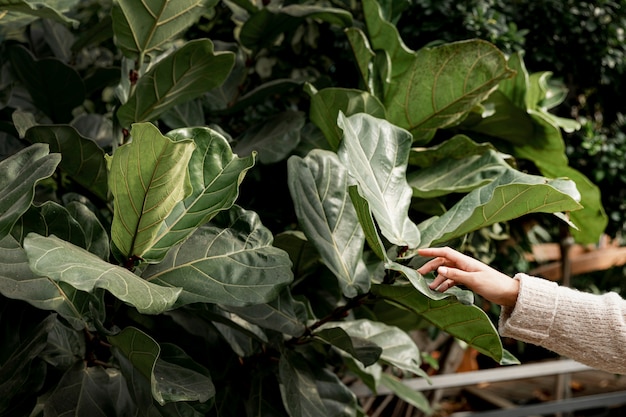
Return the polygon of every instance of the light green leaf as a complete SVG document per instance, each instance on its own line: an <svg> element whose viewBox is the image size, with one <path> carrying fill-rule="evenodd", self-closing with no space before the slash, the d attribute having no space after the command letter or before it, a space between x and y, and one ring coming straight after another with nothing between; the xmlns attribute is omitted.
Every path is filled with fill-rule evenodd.
<svg viewBox="0 0 626 417"><path fill-rule="evenodd" d="M149 266L142 276L147 280L165 286L182 287L182 292L176 306L197 302L214 303L229 306L240 306L265 303L274 299L283 287L292 281L291 262L285 252L272 246L273 234L262 225L256 213L235 206L229 211L219 213L212 222L201 227L183 243L171 249L161 263Z"/></svg>
<svg viewBox="0 0 626 417"><path fill-rule="evenodd" d="M178 203L190 194L192 190L189 180L188 164L195 146L193 141L189 140L175 142L163 136L155 126L149 123L134 124L131 132L132 142L119 147L109 159L109 186L114 198L114 214L111 232L112 241L126 258L141 257L150 250L164 221Z"/></svg>
<svg viewBox="0 0 626 417"><path fill-rule="evenodd" d="M144 75L138 80L134 93L117 111L117 117L123 127L127 127L136 122L151 121L158 118L163 113L177 105L199 97L210 90L218 86L225 80L233 65L234 59L234 54L230 52L214 52L213 43L207 39L200 39L187 42L184 46L160 60Z"/></svg>
<svg viewBox="0 0 626 417"><path fill-rule="evenodd" d="M340 111L347 116L359 113L366 113L378 118L385 119L385 109L381 102L375 97L364 91L355 89L335 88L328 88L318 91L309 85L308 92L311 97L310 104L309 116L312 122L316 124L323 132L328 142L333 150L338 150L342 136L342 132L336 122Z"/></svg>
<svg viewBox="0 0 626 417"><path fill-rule="evenodd" d="M146 314L159 314L171 308L181 291L180 288L163 287L147 282L126 269L111 264L80 248L53 236L45 237L32 233L24 239L24 248L27 254L30 268L36 274L40 276L46 276L57 282L64 282L71 285L80 291L92 292L97 288L102 288L108 291L121 300L136 307L139 312Z"/></svg>
<svg viewBox="0 0 626 417"><path fill-rule="evenodd" d="M348 172L341 164L335 153L323 150L313 150L304 159L293 155L288 162L288 183L299 223L308 239L318 250L323 261L337 278L345 296L350 298L368 291L370 283L369 275L362 258L365 237L348 193Z"/></svg>
<svg viewBox="0 0 626 417"><path fill-rule="evenodd" d="M356 211L359 222L365 234L365 237L370 247L374 253L380 260L384 261L388 260L385 247L378 233L378 230L374 222L368 201L360 195L357 186L353 185L348 187L349 194Z"/></svg>
<svg viewBox="0 0 626 417"><path fill-rule="evenodd" d="M25 139L32 143L48 143L51 152L63 154L59 167L66 172L72 179L104 201L107 201L107 174L105 156L105 152L92 140L82 136L73 127L66 125L38 125L28 129L25 134Z"/></svg>
<svg viewBox="0 0 626 417"><path fill-rule="evenodd" d="M460 200L444 214L430 222L422 231L422 246L426 247L458 237L492 224L517 218L525 214L538 212L551 213L579 210L582 206L578 203L580 196L573 181L561 179L549 180L543 177L530 175L511 169L487 185L474 190Z"/></svg>
<svg viewBox="0 0 626 417"><path fill-rule="evenodd" d="M7 30L12 27L25 26L36 18L51 19L64 23L70 23L76 25L80 22L76 20L68 17L63 14L76 4L80 0L47 0L45 3L39 0L0 0L0 10L8 13L2 16L2 23L3 29L0 29L0 33L6 28Z"/></svg>
<svg viewBox="0 0 626 417"><path fill-rule="evenodd" d="M423 169L414 171L408 175L407 179L413 190L413 196L425 199L437 197L453 193L466 193L489 183L506 171L512 169L496 151L491 150L480 155L468 155L463 158L445 158L439 163Z"/></svg>
<svg viewBox="0 0 626 417"><path fill-rule="evenodd" d="M419 350L415 343L407 333L398 328L366 319L356 319L356 320L340 322L329 322L322 326L321 329L336 327L342 328L348 335L366 340L382 348L382 352L379 360L420 376L426 376L424 372L420 367L421 362L421 358ZM374 284L373 288L378 286Z"/></svg>
<svg viewBox="0 0 626 417"><path fill-rule="evenodd" d="M92 315L90 311L90 304L94 306L96 311L104 305L95 295L80 291L63 282L57 282L45 276L39 276L32 272L29 266L26 252L12 236L8 236L0 241L0 293L6 297L25 301L39 309L56 311L70 323L74 329L79 330L87 328L92 329Z"/></svg>
<svg viewBox="0 0 626 417"><path fill-rule="evenodd" d="M412 196L412 191L406 180L406 170L412 138L410 133L383 120L364 114L357 114L346 118L343 114L339 116L338 124L343 129L344 137L338 152L340 158L358 184L359 192L368 202L382 234L391 242L399 246L418 247L420 240L419 228L409 219L408 212Z"/></svg>
<svg viewBox="0 0 626 417"><path fill-rule="evenodd" d="M116 0L111 12L116 45L128 57L136 60L146 55L155 55L162 51L173 41L198 20L208 5L206 0L149 0L145 1L123 0Z"/></svg>
<svg viewBox="0 0 626 417"><path fill-rule="evenodd" d="M422 316L426 320L453 336L466 342L480 352L492 358L498 363L509 364L510 356L505 353L500 337L491 320L483 310L473 304L462 303L455 297L448 297L436 300L425 295L412 286L406 285L376 285L371 289L376 295L384 298L393 304Z"/></svg>
<svg viewBox="0 0 626 417"><path fill-rule="evenodd" d="M431 167L451 158L456 160L476 155L482 155L490 150L496 149L491 143L477 143L465 135L458 134L438 145L427 148L420 147L418 148L412 148L409 157L409 165L425 168Z"/></svg>
<svg viewBox="0 0 626 417"><path fill-rule="evenodd" d="M144 259L151 261L161 260L169 249L184 240L200 226L210 220L220 211L229 209L235 202L239 194L239 186L248 170L254 165L254 154L244 158L240 158L233 153L227 140L219 133L208 128L200 127L173 130L167 133L166 137L176 142L186 142L190 138L196 145L189 162L189 173L192 192L188 197L176 204L161 226L156 235L152 247L143 255Z"/></svg>
<svg viewBox="0 0 626 417"><path fill-rule="evenodd" d="M52 175L61 159L61 154L49 154L49 146L42 144L36 144L26 148L0 162L0 194L2 198L0 202L0 239L4 238L11 230L19 218L27 211L33 200L35 191L35 186L39 181Z"/></svg>

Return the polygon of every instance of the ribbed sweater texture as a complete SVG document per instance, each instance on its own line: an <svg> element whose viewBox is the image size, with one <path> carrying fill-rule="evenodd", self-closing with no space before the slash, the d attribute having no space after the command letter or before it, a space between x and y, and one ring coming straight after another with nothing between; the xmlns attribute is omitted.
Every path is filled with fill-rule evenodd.
<svg viewBox="0 0 626 417"><path fill-rule="evenodd" d="M552 281L519 273L514 278L520 281L520 289L516 305L511 308L503 307L499 319L499 331L502 337L509 337L546 348L561 355L598 369L617 374L626 374L626 301L614 292L599 295L580 291L559 285Z"/></svg>

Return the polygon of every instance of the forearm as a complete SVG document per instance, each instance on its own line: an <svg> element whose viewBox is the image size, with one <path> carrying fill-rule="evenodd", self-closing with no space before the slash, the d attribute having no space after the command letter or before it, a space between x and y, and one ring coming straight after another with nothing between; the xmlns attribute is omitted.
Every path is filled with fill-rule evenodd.
<svg viewBox="0 0 626 417"><path fill-rule="evenodd" d="M520 282L520 290L515 308L502 308L499 325L501 335L541 346L560 354L599 369L603 369L613 373L626 374L626 301L614 293L599 295L586 293L560 286L553 282L519 273L516 277Z"/></svg>

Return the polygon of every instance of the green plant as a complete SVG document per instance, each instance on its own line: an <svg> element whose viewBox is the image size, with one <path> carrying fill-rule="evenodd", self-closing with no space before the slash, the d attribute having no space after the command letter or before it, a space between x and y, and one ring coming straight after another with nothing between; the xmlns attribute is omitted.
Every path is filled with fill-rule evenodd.
<svg viewBox="0 0 626 417"><path fill-rule="evenodd" d="M361 406L342 377L353 374L373 390L386 385L405 400L428 412L430 405L421 394L401 389L398 380L408 375L425 376L419 349L409 332L434 325L503 364L517 362L504 348L487 314L472 303L472 293L457 289L444 294L431 291L415 268L421 261L414 253L418 247L456 242L470 232L530 213L572 213L583 238L594 238L603 216L583 216L579 200L597 208L592 191L562 157L560 128L572 122L549 116L545 75L527 75L519 54L508 60L494 45L476 39L412 51L402 43L397 30L374 0L363 1L358 10L333 8L323 3L258 6L245 0L226 2L190 0L107 3L71 0L47 6L22 0L0 2L13 32L4 33L2 115L6 157L0 163L0 292L4 298L0 326L6 338L0 356L1 415L47 416L66 414L197 416L286 415L362 415ZM332 82L332 71L317 57L289 70L277 57L315 47L315 33L345 42L323 56L341 63L351 49L355 69L350 86ZM543 151L558 160L550 178L523 173L489 140L541 164ZM185 35L229 34L225 41ZM263 224L276 209L287 218L271 218L272 228ZM282 197L267 201L267 189ZM248 182L260 187L239 193ZM512 120L524 129L507 129Z"/></svg>

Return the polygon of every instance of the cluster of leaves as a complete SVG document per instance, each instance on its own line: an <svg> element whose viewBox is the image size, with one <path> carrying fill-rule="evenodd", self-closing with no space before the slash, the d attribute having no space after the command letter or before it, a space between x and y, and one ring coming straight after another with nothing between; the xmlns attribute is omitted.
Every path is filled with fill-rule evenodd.
<svg viewBox="0 0 626 417"><path fill-rule="evenodd" d="M324 3L259 5L250 1L155 0L106 2L66 0L44 4L23 0L1 0L3 31L1 111L4 159L0 162L0 290L3 298L0 326L5 342L0 353L0 415L301 416L354 416L364 414L345 377L354 376L375 392L383 385L425 412L431 407L421 394L403 389L400 378L425 375L420 351L409 332L431 325L465 342L499 363L514 363L485 312L473 304L472 293L458 289L443 294L431 291L415 267L421 263L416 248L455 242L472 232L531 213L570 213L579 241L595 241L606 223L595 187L568 164L560 129L572 130L577 124L548 113L563 98L550 88L548 73L528 74L520 53L507 57L490 42L472 40L413 50L405 46L394 23L400 15L388 3L366 0L351 9L330 7ZM332 77L337 67L312 58L312 66L294 57L314 46L317 32L337 40L337 63L352 53L351 75ZM263 224L272 209L287 212L294 223ZM531 175L516 169L515 158L532 160L543 175ZM249 181L264 185L240 198L240 189ZM278 58L294 52L292 68ZM270 189L285 191L279 199L263 192Z"/></svg>

